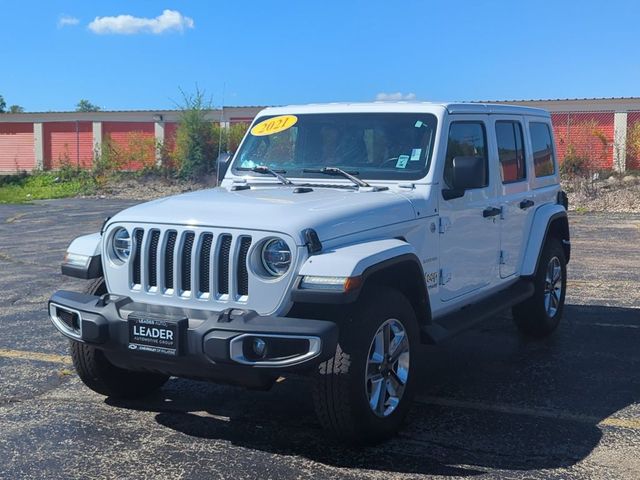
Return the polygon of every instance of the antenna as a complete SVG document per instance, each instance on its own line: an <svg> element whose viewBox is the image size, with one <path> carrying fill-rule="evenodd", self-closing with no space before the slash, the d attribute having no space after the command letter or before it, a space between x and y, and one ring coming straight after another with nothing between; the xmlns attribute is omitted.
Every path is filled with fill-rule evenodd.
<svg viewBox="0 0 640 480"><path fill-rule="evenodd" d="M226 82L224 82L223 85L222 99L222 103L220 111L220 122L218 145L218 153L216 161L216 183L218 184L220 183L219 172L219 166L221 154L222 144L222 136L224 113L225 96L226 86Z"/></svg>

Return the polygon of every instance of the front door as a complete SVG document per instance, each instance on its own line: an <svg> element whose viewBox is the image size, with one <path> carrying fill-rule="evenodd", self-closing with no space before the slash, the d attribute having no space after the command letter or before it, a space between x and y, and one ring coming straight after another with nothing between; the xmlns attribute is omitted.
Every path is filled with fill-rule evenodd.
<svg viewBox="0 0 640 480"><path fill-rule="evenodd" d="M465 191L463 196L446 200L441 195L439 200L440 228L439 257L440 261L440 300L445 302L471 293L494 284L498 278L500 215L494 212L499 209L496 196L496 175L488 160L489 153L487 134L486 116L456 115L449 125L447 151L441 178L442 189L450 188L453 159L458 156L478 156L484 158L487 173L483 187Z"/></svg>

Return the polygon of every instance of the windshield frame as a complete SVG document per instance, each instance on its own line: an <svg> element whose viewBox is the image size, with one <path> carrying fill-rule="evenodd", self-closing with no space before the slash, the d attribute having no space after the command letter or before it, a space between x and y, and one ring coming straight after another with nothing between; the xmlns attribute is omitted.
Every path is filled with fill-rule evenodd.
<svg viewBox="0 0 640 480"><path fill-rule="evenodd" d="M357 173L358 178L367 181L398 182L419 180L425 178L430 171L439 133L438 129L440 121L439 116L432 112L422 111L344 112L297 113L293 111L286 115L294 115L299 118L312 117L327 117L338 116L342 117L355 116L403 116L418 119L433 129L425 157L421 162L422 167L419 169L402 171L395 171L388 169L381 170L377 172L373 169L359 169L355 166L339 164L335 165L351 173ZM241 154L248 144L252 137L251 129L260 123L268 119L281 116L281 114L266 113L255 118L251 124L241 144L233 156L230 167L230 171L234 176L263 182L267 180L261 175L248 170L240 165ZM287 170L286 175L288 179L320 180L323 184L327 180L326 176L320 173L303 172L305 168L315 168L329 165L308 164L294 169L288 169L284 166L269 166L274 169Z"/></svg>

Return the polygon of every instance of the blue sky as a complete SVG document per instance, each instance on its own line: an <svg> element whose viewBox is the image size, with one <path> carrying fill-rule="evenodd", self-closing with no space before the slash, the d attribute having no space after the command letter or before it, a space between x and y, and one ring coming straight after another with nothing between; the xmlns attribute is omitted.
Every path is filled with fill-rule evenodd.
<svg viewBox="0 0 640 480"><path fill-rule="evenodd" d="M179 87L191 92L197 83L219 106L226 83L226 105L257 105L341 101L370 101L382 94L418 100L474 100L640 96L640 2L628 1L428 1L329 0L321 1L146 1L0 1L3 22L0 31L0 93L9 104L20 104L29 111L72 110L79 99L84 97L106 109L171 109L180 98ZM99 18L129 15L136 18Z"/></svg>

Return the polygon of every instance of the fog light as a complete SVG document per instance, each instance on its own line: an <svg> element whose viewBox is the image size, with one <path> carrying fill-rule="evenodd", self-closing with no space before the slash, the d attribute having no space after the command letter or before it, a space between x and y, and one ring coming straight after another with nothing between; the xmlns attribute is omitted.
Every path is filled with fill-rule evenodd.
<svg viewBox="0 0 640 480"><path fill-rule="evenodd" d="M264 358L266 354L267 347L266 343L263 339L259 338L254 338L252 343L253 351L258 358Z"/></svg>

